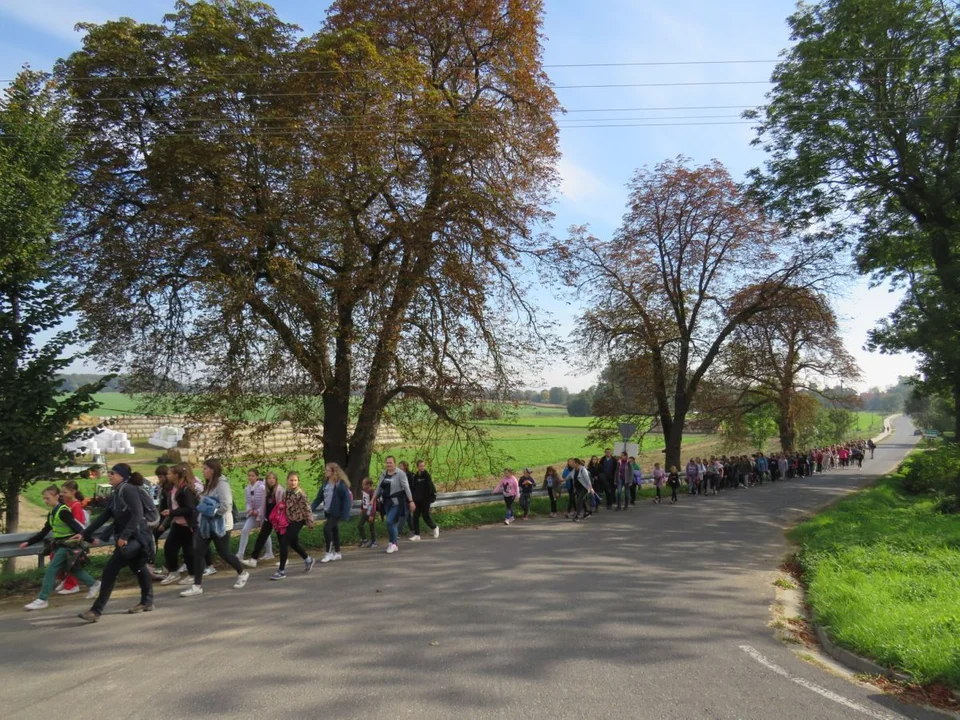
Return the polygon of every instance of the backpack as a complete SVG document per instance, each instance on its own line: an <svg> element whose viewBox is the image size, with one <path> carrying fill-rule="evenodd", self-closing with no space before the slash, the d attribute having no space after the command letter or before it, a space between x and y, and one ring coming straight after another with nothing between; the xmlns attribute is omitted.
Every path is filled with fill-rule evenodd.
<svg viewBox="0 0 960 720"><path fill-rule="evenodd" d="M145 487L141 486L132 486L137 490L142 504L142 512L145 524L150 530L154 530L159 526L160 520L160 516L156 505ZM118 492L118 498L120 497Z"/></svg>
<svg viewBox="0 0 960 720"><path fill-rule="evenodd" d="M285 500L281 500L276 505L268 518L272 526L278 535L284 535L289 525L289 521L286 512L286 504Z"/></svg>

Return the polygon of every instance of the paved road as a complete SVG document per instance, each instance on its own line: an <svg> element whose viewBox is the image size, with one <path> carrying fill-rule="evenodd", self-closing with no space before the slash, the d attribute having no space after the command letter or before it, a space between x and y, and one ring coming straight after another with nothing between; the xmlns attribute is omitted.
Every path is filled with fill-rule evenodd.
<svg viewBox="0 0 960 720"><path fill-rule="evenodd" d="M10 613L0 617L0 694L4 718L294 717L571 718L936 718L811 666L773 639L768 624L774 571L787 549L781 528L895 465L914 441L908 421L899 420L896 433L859 474L854 471L705 498L684 497L678 506L639 506L629 513L609 513L581 525L549 519L444 534L439 541L404 542L398 555L351 552L344 561L301 576L299 562L287 582L271 583L261 569L244 591L232 591L224 573L207 583L205 596L183 601L169 588L158 588L157 611L144 617L120 614L132 601L118 598L98 625L78 626L75 603L32 615Z"/></svg>

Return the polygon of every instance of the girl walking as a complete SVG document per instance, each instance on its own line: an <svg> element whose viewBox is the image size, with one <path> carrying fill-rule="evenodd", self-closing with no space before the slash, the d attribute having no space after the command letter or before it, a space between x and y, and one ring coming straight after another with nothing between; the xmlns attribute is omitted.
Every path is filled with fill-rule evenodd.
<svg viewBox="0 0 960 720"><path fill-rule="evenodd" d="M377 546L375 530L376 509L375 504L373 482L368 478L364 478L362 482L361 509L360 518L358 522L358 531L360 538L359 548L368 547L372 548ZM366 534L369 526L370 539L367 541Z"/></svg>
<svg viewBox="0 0 960 720"><path fill-rule="evenodd" d="M663 485L666 483L666 473L661 467L659 463L655 463L654 469L652 475L656 496L653 501L656 504L661 504L662 500L662 496L661 494Z"/></svg>
<svg viewBox="0 0 960 720"><path fill-rule="evenodd" d="M518 481L511 469L505 467L501 480L491 493L496 494L502 493L506 509L504 524L507 525L513 524L514 516L512 508L519 492L519 488Z"/></svg>
<svg viewBox="0 0 960 720"><path fill-rule="evenodd" d="M573 521L578 522L590 515L587 509L588 497L596 498L596 492L593 486L592 479L582 459L577 458L574 462L574 470L572 474L576 493L576 506Z"/></svg>
<svg viewBox="0 0 960 720"><path fill-rule="evenodd" d="M53 540L53 558L45 570L40 592L37 598L23 608L28 611L40 610L48 607L48 598L53 590L58 574L72 564L76 553L80 551L77 543L73 538L84 531L84 527L74 517L70 508L61 501L59 488L55 485L51 485L42 492L43 502L50 508L44 525L39 532L20 545L21 550L40 541L50 534ZM99 583L95 582L88 572L82 568L78 568L74 571L81 582L88 586L92 595L99 590Z"/></svg>
<svg viewBox="0 0 960 720"><path fill-rule="evenodd" d="M278 541L281 535L278 529L273 524L274 516L273 514L279 504L283 503L285 491L283 487L279 484L278 477L275 472L271 471L265 475L265 491L263 507L263 521L259 531L250 560L241 560L242 564L251 568L255 568L265 547L271 542L271 535L274 531L278 530ZM273 557L269 555L263 559Z"/></svg>
<svg viewBox="0 0 960 720"><path fill-rule="evenodd" d="M339 523L348 521L351 509L351 502L346 473L335 463L328 463L325 469L325 481L321 489L323 497L323 505L325 517L324 528L324 537L327 552L321 560L321 564L342 559L339 528Z"/></svg>
<svg viewBox="0 0 960 720"><path fill-rule="evenodd" d="M671 489L671 503L675 503L678 502L678 495L677 491L680 486L680 478L676 466L671 466L669 475L667 481L667 483Z"/></svg>
<svg viewBox="0 0 960 720"><path fill-rule="evenodd" d="M221 558L237 572L237 579L233 587L237 589L244 588L250 575L230 549L229 538L234 524L232 510L233 505L232 492L229 481L223 473L222 465L219 460L210 458L204 461L202 469L206 481L202 495L198 504L198 528L194 536L194 582L190 588L180 593L181 597L191 597L201 595L203 574L206 567L206 552L212 542Z"/></svg>
<svg viewBox="0 0 960 720"><path fill-rule="evenodd" d="M164 545L164 558L167 575L161 582L161 586L180 582L179 555L182 549L183 563L187 571L186 584L192 584L192 576L194 569L194 535L197 525L197 513L196 509L198 498L190 469L184 464L178 464L169 470L170 485L168 507L160 513L165 523L169 524L169 533Z"/></svg>
<svg viewBox="0 0 960 720"><path fill-rule="evenodd" d="M547 490L550 503L550 517L554 519L557 515L557 495L559 491L561 481L555 468L551 466L546 469L543 486Z"/></svg>
<svg viewBox="0 0 960 720"><path fill-rule="evenodd" d="M60 487L61 502L69 508L74 519L82 526L86 526L88 519L83 502L85 498L79 489L78 483L74 480L67 480ZM79 584L75 575L67 573L55 592L61 595L71 595L79 592Z"/></svg>
<svg viewBox="0 0 960 720"><path fill-rule="evenodd" d="M264 499L266 492L265 482L259 476L259 470L251 469L247 472L248 482L244 489L245 493L245 521L242 530L237 555L240 560L244 558L249 537L252 531L261 526L264 519L262 514ZM266 552L268 556L272 556L272 541L268 534L266 542Z"/></svg>
<svg viewBox="0 0 960 720"><path fill-rule="evenodd" d="M278 570L270 579L279 581L287 577L286 568L290 548L294 550L304 561L304 572L310 572L314 565L314 559L308 555L299 540L299 533L305 525L310 528L314 528L314 522L309 500L300 485L299 473L289 472L287 478L287 486L281 503L274 509L272 517L274 526L280 525L280 519L275 516L283 512L287 524L283 532L277 531L280 535L280 564Z"/></svg>
<svg viewBox="0 0 960 720"><path fill-rule="evenodd" d="M416 507L413 513L413 534L409 540L416 541L420 540L420 523L421 517L431 531L434 538L439 538L439 528L430 515L430 505L436 501L436 489L429 472L426 468L423 460L417 460L417 470L410 481L413 500Z"/></svg>
<svg viewBox="0 0 960 720"><path fill-rule="evenodd" d="M530 468L525 468L524 473L518 480L520 493L519 498L519 503L520 507L523 512L521 519L525 520L528 519L532 498L532 493L536 486L535 481L531 474L532 472Z"/></svg>

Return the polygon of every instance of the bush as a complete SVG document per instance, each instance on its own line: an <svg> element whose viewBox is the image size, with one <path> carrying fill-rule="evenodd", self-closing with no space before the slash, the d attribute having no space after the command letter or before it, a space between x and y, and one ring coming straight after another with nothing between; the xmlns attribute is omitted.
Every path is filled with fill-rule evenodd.
<svg viewBox="0 0 960 720"><path fill-rule="evenodd" d="M960 512L960 446L951 443L940 445L934 449L912 454L902 465L900 470L903 475L902 486L907 493L918 495L933 495L940 498L939 509L943 512Z"/></svg>

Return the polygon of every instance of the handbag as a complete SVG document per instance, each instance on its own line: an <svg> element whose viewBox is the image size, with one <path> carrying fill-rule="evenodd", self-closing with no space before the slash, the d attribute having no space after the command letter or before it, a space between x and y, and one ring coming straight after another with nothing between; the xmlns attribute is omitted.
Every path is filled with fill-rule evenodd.
<svg viewBox="0 0 960 720"><path fill-rule="evenodd" d="M118 549L122 557L126 560L133 560L142 552L143 546L139 540L131 539L123 547Z"/></svg>

